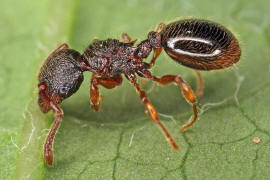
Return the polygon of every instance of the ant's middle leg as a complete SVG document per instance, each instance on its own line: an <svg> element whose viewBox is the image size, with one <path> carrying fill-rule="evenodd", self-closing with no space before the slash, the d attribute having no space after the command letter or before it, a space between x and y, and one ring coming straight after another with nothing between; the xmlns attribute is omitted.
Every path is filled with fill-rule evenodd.
<svg viewBox="0 0 270 180"><path fill-rule="evenodd" d="M126 43L132 42L131 41L131 37L126 33L122 33L121 37L123 42Z"/></svg>
<svg viewBox="0 0 270 180"><path fill-rule="evenodd" d="M100 101L102 100L102 96L100 95L98 85L102 85L104 87L108 89L111 89L117 86L121 85L122 81L122 77L121 75L117 76L114 78L110 78L98 77L94 74L93 74L91 79L90 88L90 98L91 108L96 111L99 111L100 109Z"/></svg>
<svg viewBox="0 0 270 180"><path fill-rule="evenodd" d="M136 39L132 41L131 37L126 33L122 33L121 37L123 42L126 43L131 43L132 47L134 45L137 40L138 39Z"/></svg>
<svg viewBox="0 0 270 180"><path fill-rule="evenodd" d="M162 131L163 132L166 139L175 150L178 150L179 148L177 144L176 144L174 140L171 136L170 134L165 127L161 122L160 120L157 112L153 105L149 102L148 97L145 92L146 91L141 90L138 83L136 82L136 78L133 79L129 81L134 84L134 85L139 95L141 100L145 107L146 111L148 115L154 123L158 125L158 126Z"/></svg>

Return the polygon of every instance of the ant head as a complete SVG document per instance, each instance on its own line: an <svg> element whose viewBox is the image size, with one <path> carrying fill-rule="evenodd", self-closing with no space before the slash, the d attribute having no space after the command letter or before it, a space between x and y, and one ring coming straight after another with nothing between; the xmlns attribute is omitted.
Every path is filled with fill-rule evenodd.
<svg viewBox="0 0 270 180"><path fill-rule="evenodd" d="M148 39L151 46L155 49L161 48L161 34L157 32L152 31L148 33Z"/></svg>
<svg viewBox="0 0 270 180"><path fill-rule="evenodd" d="M47 83L49 92L51 94L57 94L63 99L67 98L76 92L79 88L83 80L83 73L79 65L80 55L80 53L72 49L64 49L53 53L51 55L42 67L39 75L39 79L40 83L45 82Z"/></svg>

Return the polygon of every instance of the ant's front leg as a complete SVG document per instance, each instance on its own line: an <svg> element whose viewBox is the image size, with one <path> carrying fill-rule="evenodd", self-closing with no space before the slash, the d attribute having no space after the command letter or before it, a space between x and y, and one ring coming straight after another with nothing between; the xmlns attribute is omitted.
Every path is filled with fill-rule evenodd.
<svg viewBox="0 0 270 180"><path fill-rule="evenodd" d="M141 90L138 83L137 84L135 75L133 75L128 77L129 81L134 85L139 95L141 100L145 107L146 111L148 115L151 119L162 131L163 132L166 139L176 151L177 150L180 148L178 146L173 139L170 134L165 127L161 122L160 120L157 112L153 105L149 102L148 97L145 92L146 91Z"/></svg>
<svg viewBox="0 0 270 180"><path fill-rule="evenodd" d="M43 112L47 112L51 109L54 113L55 117L55 120L47 137L46 141L44 145L44 158L46 162L48 165L52 165L53 161L53 144L55 136L55 135L60 124L61 124L63 113L62 109L57 105L62 101L60 97L56 94L49 95L48 91L48 87L47 83L44 82L39 85L39 103L40 107Z"/></svg>
<svg viewBox="0 0 270 180"><path fill-rule="evenodd" d="M102 85L104 87L108 89L111 89L117 86L121 85L122 81L122 77L123 76L119 75L114 78L97 77L95 74L93 74L91 79L90 90L90 98L91 108L96 111L99 111L100 109L100 101L102 100L102 96L100 95L98 85Z"/></svg>

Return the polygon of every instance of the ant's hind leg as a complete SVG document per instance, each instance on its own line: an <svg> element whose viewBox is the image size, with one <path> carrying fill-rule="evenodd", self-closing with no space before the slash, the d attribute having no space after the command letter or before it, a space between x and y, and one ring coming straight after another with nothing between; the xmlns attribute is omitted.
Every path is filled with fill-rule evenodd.
<svg viewBox="0 0 270 180"><path fill-rule="evenodd" d="M100 109L100 101L101 101L103 97L100 95L98 85L102 85L104 87L108 89L111 89L117 86L121 85L122 81L122 79L121 75L117 76L114 78L110 78L98 77L94 74L93 74L91 79L90 88L90 98L91 108L96 111L99 111Z"/></svg>
<svg viewBox="0 0 270 180"><path fill-rule="evenodd" d="M193 111L193 115L194 113L192 120L187 123L181 127L181 131L183 131L187 130L190 126L194 125L193 124L197 119L197 112L196 101L196 97L189 85L185 82L184 81L180 76L172 75L166 75L159 78L158 78L154 76L150 77L153 80L163 85L165 85L173 82L178 84L179 85L180 85L182 92L182 94L188 103L192 105Z"/></svg>
<svg viewBox="0 0 270 180"><path fill-rule="evenodd" d="M61 102L61 98L58 96L57 95L53 96L53 95L49 97L47 91L48 93L48 88L47 83L41 83L39 86L39 102L41 110L43 111L47 110L47 111L51 109L54 113L55 117L55 120L46 139L46 141L44 145L44 158L45 160L48 165L52 165L53 161L53 144L56 132L60 125L62 120L63 112L62 110L57 104ZM45 105L44 107L45 103L47 107L44 109ZM45 109L48 108L50 109Z"/></svg>
<svg viewBox="0 0 270 180"><path fill-rule="evenodd" d="M159 32L157 33L161 32L166 25L167 24L161 23L156 27L156 32Z"/></svg>
<svg viewBox="0 0 270 180"><path fill-rule="evenodd" d="M157 58L160 54L162 52L162 48L157 48L159 49L153 49L154 53L153 51L153 56L149 64L150 65L149 70L153 65L154 67L155 62Z"/></svg>
<svg viewBox="0 0 270 180"><path fill-rule="evenodd" d="M150 64L149 70L153 65L154 67L155 62L157 58L160 54L162 51L162 46L161 48L153 49L153 56L149 64ZM157 34L158 32L159 34L166 25L163 23L161 23L157 26L156 30Z"/></svg>
<svg viewBox="0 0 270 180"><path fill-rule="evenodd" d="M196 95L197 97L201 97L203 95L204 83L201 75L199 71L195 70L194 71L195 75L196 73L197 80L197 84Z"/></svg>

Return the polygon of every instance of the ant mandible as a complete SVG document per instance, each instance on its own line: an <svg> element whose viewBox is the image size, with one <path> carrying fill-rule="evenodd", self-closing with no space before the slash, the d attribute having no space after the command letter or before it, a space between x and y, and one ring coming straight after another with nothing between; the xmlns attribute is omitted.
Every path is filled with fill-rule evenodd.
<svg viewBox="0 0 270 180"><path fill-rule="evenodd" d="M172 59L181 64L197 70L213 70L226 68L239 61L241 52L238 41L230 31L224 27L211 21L198 19L183 19L185 20L176 21L167 25L160 23L156 31L148 32L148 38L135 46L135 42L127 34L123 33L122 36L123 43L115 39L99 40L95 39L86 49L82 55L78 52L69 48L68 44L63 44L51 53L41 68L38 78L39 82L38 86L39 94L38 102L42 112L46 113L51 109L55 115L55 119L47 138L44 147L44 157L47 164L52 166L53 160L53 143L56 132L62 120L63 113L62 109L57 105L76 92L79 88L83 80L83 72L88 71L93 72L90 85L90 96L91 108L96 111L100 111L100 103L101 97L98 86L100 85L108 89L121 85L122 81L122 73L133 84L136 89L150 119L160 128L167 140L175 150L180 149L160 120L157 111L150 102L146 93L142 90L137 81L136 74L141 77L150 79L160 84L165 85L172 83L178 84L182 90L182 94L188 103L192 106L194 114L192 120L180 128L183 132L197 120L196 96L188 84L178 75L166 75L159 77L153 76L149 70L154 64L163 49ZM203 83L200 74L196 71L199 82L198 94L202 94ZM153 56L149 64L142 61L149 56L153 49Z"/></svg>

